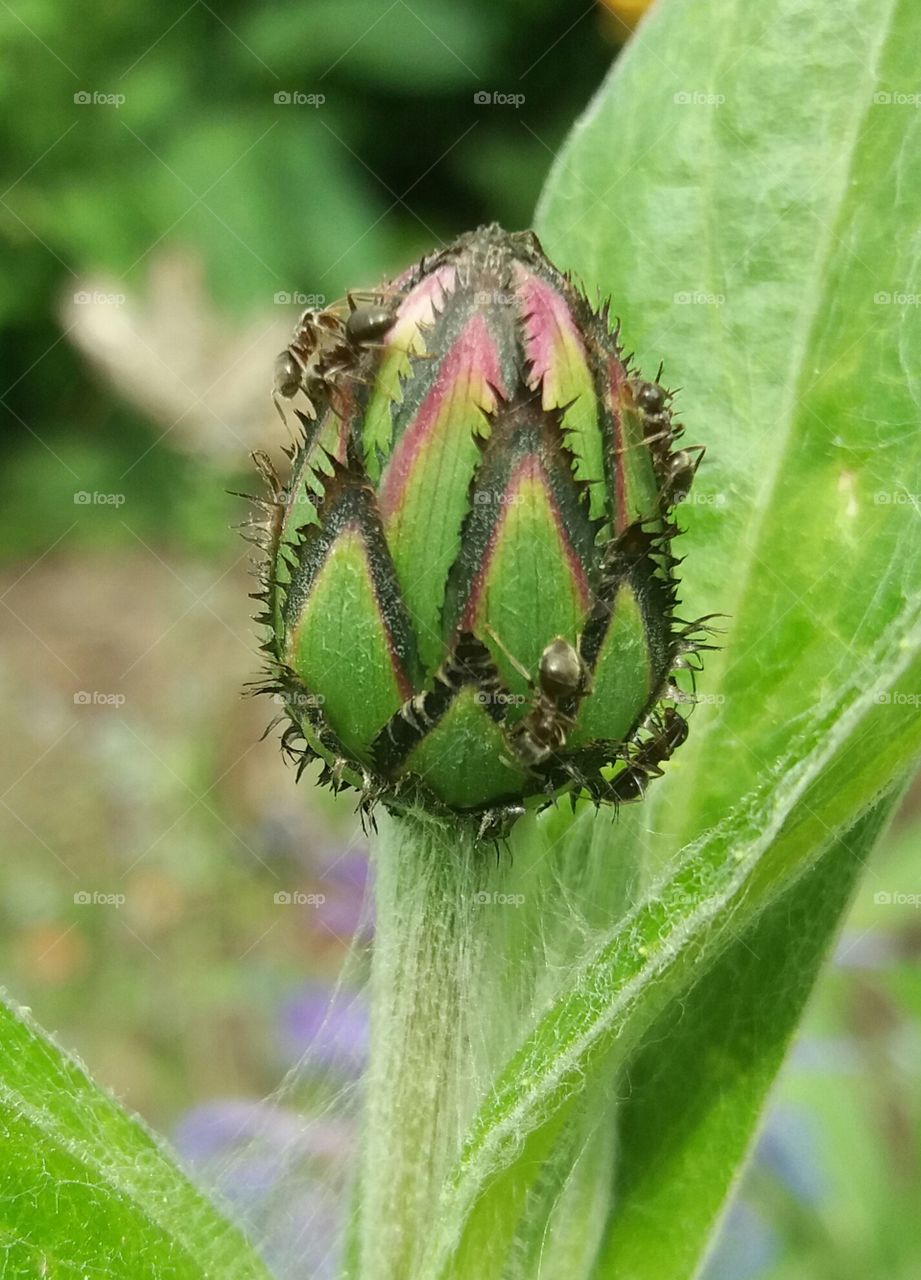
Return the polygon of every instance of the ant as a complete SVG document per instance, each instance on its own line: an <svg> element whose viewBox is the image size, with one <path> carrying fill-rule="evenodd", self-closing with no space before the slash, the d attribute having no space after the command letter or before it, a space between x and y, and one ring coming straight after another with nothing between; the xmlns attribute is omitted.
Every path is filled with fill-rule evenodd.
<svg viewBox="0 0 921 1280"><path fill-rule="evenodd" d="M519 762L530 770L538 769L563 748L575 723L575 712L579 702L591 690L590 674L576 647L559 635L547 645L540 658L535 696L530 712L512 728L510 735ZM627 760L625 768L603 788L604 797L617 803L629 803L643 799L650 779L662 775L662 766L683 743L688 735L687 720L673 707L665 707L660 720L647 722L650 735ZM492 628L487 626L486 631L533 690L536 684L527 671L506 648Z"/></svg>
<svg viewBox="0 0 921 1280"><path fill-rule="evenodd" d="M617 804L636 802L644 798L650 779L663 775L662 766L684 742L689 734L687 720L673 707L666 707L658 724L646 724L653 732L628 760L626 767L607 784L603 793L605 798Z"/></svg>
<svg viewBox="0 0 921 1280"><path fill-rule="evenodd" d="M659 383L662 371L661 365L654 382L635 380L630 384L634 403L644 417L644 437L656 460L661 482L660 503L663 508L671 507L686 498L705 451L703 446L689 446L671 453L670 446L684 431L680 424L673 425L671 411L672 394Z"/></svg>
<svg viewBox="0 0 921 1280"><path fill-rule="evenodd" d="M575 709L582 698L589 692L591 683L589 672L575 647L565 637L557 636L544 649L540 658L536 683L524 666L510 653L491 627L486 626L487 632L519 674L523 677L534 692L532 707L526 716L511 729L510 737L519 762L527 768L533 770L544 764L565 746L568 736L575 724Z"/></svg>
<svg viewBox="0 0 921 1280"><path fill-rule="evenodd" d="M307 308L298 319L290 345L275 359L273 399L280 415L285 420L278 398L293 399L300 391L305 394L315 417L317 403L322 396L334 390L341 376L354 371L364 350L381 342L396 322L396 312L377 301L379 295L350 292L344 301L325 309ZM356 298L365 299L368 305L358 305ZM343 318L341 311L347 303L348 315Z"/></svg>

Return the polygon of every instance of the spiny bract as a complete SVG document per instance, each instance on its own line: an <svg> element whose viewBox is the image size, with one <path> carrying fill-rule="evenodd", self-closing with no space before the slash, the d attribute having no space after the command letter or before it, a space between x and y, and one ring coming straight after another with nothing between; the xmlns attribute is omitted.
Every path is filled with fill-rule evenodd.
<svg viewBox="0 0 921 1280"><path fill-rule="evenodd" d="M484 835L507 829L527 799L583 790L597 802L637 799L687 733L675 672L694 666L708 628L677 620L673 508L690 484L703 449L678 450L668 391L631 371L607 317L547 260L534 233L509 234L494 225L463 236L372 295L373 315L350 298L351 311L306 314L283 361L284 395L308 394L288 480L282 483L264 457L259 460L270 489L257 530L268 549L259 620L269 627L267 689L282 703L291 722L283 742L303 760L319 757L327 783L357 787L365 803L470 815Z"/></svg>

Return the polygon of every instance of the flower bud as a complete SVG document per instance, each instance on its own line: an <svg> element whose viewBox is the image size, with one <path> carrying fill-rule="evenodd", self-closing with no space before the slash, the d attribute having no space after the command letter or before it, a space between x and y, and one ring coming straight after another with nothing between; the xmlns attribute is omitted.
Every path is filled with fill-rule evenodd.
<svg viewBox="0 0 921 1280"><path fill-rule="evenodd" d="M358 787L365 802L473 815L486 833L508 827L528 797L584 790L597 802L637 799L687 732L675 672L694 665L706 627L677 621L673 505L686 493L703 450L677 450L670 392L632 371L607 320L545 256L534 233L507 234L494 225L464 236L372 295L350 296L348 309L304 313L292 342L277 395L305 397L289 478L282 484L265 462L270 560L263 587L270 688L292 720L285 743L303 757L323 759L325 781Z"/></svg>

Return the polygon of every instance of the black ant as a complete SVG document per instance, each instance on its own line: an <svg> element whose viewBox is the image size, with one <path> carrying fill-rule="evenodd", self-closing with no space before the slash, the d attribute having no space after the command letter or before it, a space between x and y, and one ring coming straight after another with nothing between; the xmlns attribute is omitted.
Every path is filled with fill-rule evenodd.
<svg viewBox="0 0 921 1280"><path fill-rule="evenodd" d="M625 768L608 783L604 791L604 798L619 803L629 803L642 800L651 779L662 775L663 771L661 767L684 742L689 734L687 720L673 707L666 707L659 723L652 728L652 734L634 753L628 760Z"/></svg>
<svg viewBox="0 0 921 1280"><path fill-rule="evenodd" d="M635 405L643 415L645 440L651 449L660 475L660 505L667 509L686 498L705 451L703 446L690 446L671 453L670 446L683 432L681 425L672 423L671 402L672 394L659 383L662 371L661 365L655 381L634 380L630 385Z"/></svg>
<svg viewBox="0 0 921 1280"><path fill-rule="evenodd" d="M524 666L509 652L491 627L486 627L489 635L534 692L532 707L526 716L511 729L509 736L519 763L532 770L541 766L564 747L575 722L575 710L580 700L589 692L591 683L589 672L575 647L565 637L557 636L543 650L539 663L536 683Z"/></svg>
<svg viewBox="0 0 921 1280"><path fill-rule="evenodd" d="M318 401L333 390L343 375L354 371L364 350L380 342L396 322L396 312L376 301L377 295L348 294L344 303L336 303L325 309L309 308L298 319L290 345L275 358L273 399L283 419L279 398L291 399L301 392L306 396L315 415ZM356 298L368 299L368 305L358 305ZM344 318L340 312L347 303L349 310Z"/></svg>

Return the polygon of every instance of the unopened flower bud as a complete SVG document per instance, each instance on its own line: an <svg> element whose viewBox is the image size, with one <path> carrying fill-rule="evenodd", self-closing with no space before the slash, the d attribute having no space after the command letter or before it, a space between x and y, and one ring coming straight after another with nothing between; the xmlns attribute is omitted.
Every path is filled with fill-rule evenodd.
<svg viewBox="0 0 921 1280"><path fill-rule="evenodd" d="M677 621L673 505L686 493L703 450L678 448L669 392L630 369L608 320L545 256L535 236L491 226L460 238L374 294L350 297L348 309L304 313L289 350L281 396L304 399L303 430L285 483L274 478L267 506L271 546L264 593L271 689L284 700L292 724L286 739L308 758L321 757L327 781L359 787L366 802L471 814L490 832L513 820L527 798L583 789L596 801L636 799L687 733L675 672L693 664L707 628Z"/></svg>

